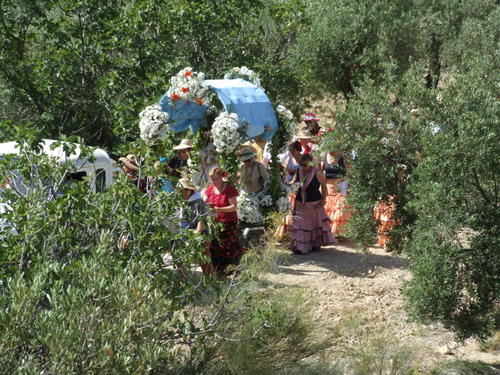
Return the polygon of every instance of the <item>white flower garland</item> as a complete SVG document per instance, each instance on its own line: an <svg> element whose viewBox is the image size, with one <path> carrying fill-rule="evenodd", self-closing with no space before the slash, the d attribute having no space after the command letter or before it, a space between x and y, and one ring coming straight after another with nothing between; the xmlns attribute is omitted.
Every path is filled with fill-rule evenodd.
<svg viewBox="0 0 500 375"><path fill-rule="evenodd" d="M278 119L280 128L275 136L276 142L281 145L280 149L277 151L280 153L286 152L290 143L297 132L297 124L294 120L294 116L292 112L283 105L279 104L276 108L276 112Z"/></svg>
<svg viewBox="0 0 500 375"><path fill-rule="evenodd" d="M139 116L140 138L144 140L148 145L153 145L159 140L165 139L167 136L169 128L168 127L168 121L169 117L167 113L161 110L161 107L158 105L154 105L150 106L147 106L144 110L140 112Z"/></svg>
<svg viewBox="0 0 500 375"><path fill-rule="evenodd" d="M277 201L277 206L278 212L283 213L287 213L289 212L291 208L291 204L287 197L288 196L281 196Z"/></svg>
<svg viewBox="0 0 500 375"><path fill-rule="evenodd" d="M228 72L224 75L224 79L228 79L241 78L253 83L253 84L262 88L261 80L258 76L258 74L253 71L245 66L241 66L243 67L235 67L233 68Z"/></svg>
<svg viewBox="0 0 500 375"><path fill-rule="evenodd" d="M276 111L278 115L278 116L282 116L285 119L289 121L293 120L293 113L289 110L283 105L282 106L281 104L276 107Z"/></svg>
<svg viewBox="0 0 500 375"><path fill-rule="evenodd" d="M239 129L240 128L237 114L233 113L221 112L212 125L212 133L217 153L230 153L234 152L241 142L242 138Z"/></svg>
<svg viewBox="0 0 500 375"><path fill-rule="evenodd" d="M208 92L208 88L204 80L205 78L204 73L193 71L191 67L186 67L180 71L170 79L171 86L167 92L171 102L174 103L179 100L183 100L196 103L202 105L207 102Z"/></svg>
<svg viewBox="0 0 500 375"><path fill-rule="evenodd" d="M253 224L262 223L264 219L259 206L259 200L256 194L248 194L244 192L241 192L237 199L238 207L238 217L241 221L246 223Z"/></svg>
<svg viewBox="0 0 500 375"><path fill-rule="evenodd" d="M258 195L258 202L260 206L269 207L273 205L273 201L271 195L267 194L267 192L263 192L259 194Z"/></svg>

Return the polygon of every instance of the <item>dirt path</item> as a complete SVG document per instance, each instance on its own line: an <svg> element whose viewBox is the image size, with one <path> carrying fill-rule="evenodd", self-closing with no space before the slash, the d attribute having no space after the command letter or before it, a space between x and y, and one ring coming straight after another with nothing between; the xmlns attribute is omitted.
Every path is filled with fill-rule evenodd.
<svg viewBox="0 0 500 375"><path fill-rule="evenodd" d="M409 321L400 290L404 280L410 278L406 260L386 252L379 248L370 248L370 254L363 254L347 242L322 249L321 252L304 255L292 255L287 265L281 266L279 273L266 275L266 279L277 285L299 287L316 303L313 309L315 319L333 326L348 326L362 328L371 332L389 332L392 337L407 345L417 348L419 356L426 365L441 363L445 360L458 359L480 361L500 367L500 352L487 353L479 350L478 341L470 340L464 345L459 345L454 341L452 333L438 325L420 325ZM353 340L352 333L345 331L340 339L346 341Z"/></svg>

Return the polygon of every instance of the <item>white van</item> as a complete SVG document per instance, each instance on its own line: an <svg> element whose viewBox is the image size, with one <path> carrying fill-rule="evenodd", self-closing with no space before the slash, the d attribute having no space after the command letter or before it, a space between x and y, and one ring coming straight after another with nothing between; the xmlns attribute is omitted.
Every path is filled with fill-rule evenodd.
<svg viewBox="0 0 500 375"><path fill-rule="evenodd" d="M71 155L67 156L63 149L64 142L54 148L51 147L58 141L52 140L43 140L41 144L41 153L54 158L60 163L72 162L76 169L66 176L65 182L69 182L82 179L87 176L91 176L91 187L93 192L101 192L113 183L113 173L117 170L114 166L113 160L109 156L104 150L98 148L94 149L93 156L93 162L84 157L80 157L81 151L81 146L77 144L75 149ZM10 231L13 235L17 233L15 227L1 216L11 209L8 203L4 203L0 202L0 242L5 237L5 233ZM0 160L4 159L6 155L19 155L20 150L17 142L8 142L4 143L0 143ZM18 183L12 181L16 186L16 192L23 194L22 183ZM16 172L12 170L12 176L15 180ZM2 193L4 186L0 186L0 194Z"/></svg>
<svg viewBox="0 0 500 375"><path fill-rule="evenodd" d="M71 162L75 167L75 171L68 176L67 180L80 180L89 175L92 179L91 185L94 192L98 192L102 191L108 187L113 183L113 172L117 170L114 166L113 161L104 149L96 148L93 153L94 160L90 161L84 157L80 157L81 151L81 146L76 143L76 149L71 155L67 156L63 148L64 142L60 142L61 144L54 148L51 147L58 141L52 140L43 140L41 144L41 152L46 155L54 158L61 163ZM17 142L8 142L4 143L0 143L0 160L7 155L19 155L19 148Z"/></svg>

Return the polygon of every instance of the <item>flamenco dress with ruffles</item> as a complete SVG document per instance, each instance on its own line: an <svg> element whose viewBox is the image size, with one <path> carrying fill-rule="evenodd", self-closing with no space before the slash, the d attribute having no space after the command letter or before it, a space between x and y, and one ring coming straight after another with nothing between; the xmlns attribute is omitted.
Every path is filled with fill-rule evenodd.
<svg viewBox="0 0 500 375"><path fill-rule="evenodd" d="M331 231L336 236L341 236L345 231L345 227L352 215L352 211L346 201L346 193L339 188L343 184L347 184L345 166L343 158L341 156L337 161L329 163L326 155L323 161L323 170L325 174L328 193L325 208L327 214L332 222Z"/></svg>
<svg viewBox="0 0 500 375"><path fill-rule="evenodd" d="M318 205L322 199L322 195L320 191L320 184L316 175L318 170L315 166L305 180L302 186L298 191L296 196L295 209L293 216L293 221L290 229L292 238L290 246L291 250L305 254L311 251L335 242L330 229L330 220L326 213L323 205ZM304 173L302 167L297 171L299 180L304 179Z"/></svg>
<svg viewBox="0 0 500 375"><path fill-rule="evenodd" d="M209 250L213 265L216 270L221 271L225 270L229 265L238 263L241 256L245 251L240 244L239 236L237 228L238 221L237 212L217 212L215 218L216 221L222 224L222 228L218 234L218 238L212 239ZM207 203L214 207L225 207L230 205L229 199L237 196L239 192L231 185L227 184L221 193L216 193L213 185L209 185L205 191L207 199Z"/></svg>
<svg viewBox="0 0 500 375"><path fill-rule="evenodd" d="M285 174L283 178L283 182L287 185L291 183L295 174L300 167L298 163L288 151L280 161L283 168ZM283 219L282 225L279 225L275 232L275 237L279 239L287 238L287 233L293 222L293 217L290 211ZM290 208L295 206L296 194L295 192L290 192L287 198L290 204ZM292 173L288 172L291 171Z"/></svg>
<svg viewBox="0 0 500 375"><path fill-rule="evenodd" d="M396 207L394 196L389 196L384 200L378 200L374 208L374 217L377 224L377 245L382 247L387 249L387 245L390 240L390 233L397 224L397 222L394 218L394 214Z"/></svg>

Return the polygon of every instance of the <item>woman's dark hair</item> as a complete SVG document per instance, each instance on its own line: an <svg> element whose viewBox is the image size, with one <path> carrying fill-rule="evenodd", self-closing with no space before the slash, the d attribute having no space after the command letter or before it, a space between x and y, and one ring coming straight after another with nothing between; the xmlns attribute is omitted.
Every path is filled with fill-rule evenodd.
<svg viewBox="0 0 500 375"><path fill-rule="evenodd" d="M302 163L308 162L306 163L313 161L313 158L311 154L303 154L300 156L299 163L300 164L304 164Z"/></svg>
<svg viewBox="0 0 500 375"><path fill-rule="evenodd" d="M300 142L299 141L295 141L291 143L290 143L288 147L288 150L291 151L302 151L302 147Z"/></svg>

